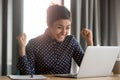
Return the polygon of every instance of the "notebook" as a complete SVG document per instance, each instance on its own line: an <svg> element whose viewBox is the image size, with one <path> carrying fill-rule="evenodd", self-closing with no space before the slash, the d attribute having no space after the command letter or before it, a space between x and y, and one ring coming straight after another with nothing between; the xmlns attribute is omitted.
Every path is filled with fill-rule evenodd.
<svg viewBox="0 0 120 80"><path fill-rule="evenodd" d="M64 77L75 77L79 78L86 77L95 77L106 76L110 76L112 72L112 70L116 61L118 54L120 50L120 47L114 46L88 46L86 50L82 61L78 72L77 74L55 74L55 76Z"/></svg>
<svg viewBox="0 0 120 80"><path fill-rule="evenodd" d="M13 80L47 80L48 78L43 75L33 75L31 78L31 75L8 75L9 78Z"/></svg>

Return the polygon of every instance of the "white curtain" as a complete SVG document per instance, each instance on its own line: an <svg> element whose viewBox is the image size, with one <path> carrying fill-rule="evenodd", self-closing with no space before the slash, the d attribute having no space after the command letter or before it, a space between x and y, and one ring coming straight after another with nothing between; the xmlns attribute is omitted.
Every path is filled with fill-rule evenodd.
<svg viewBox="0 0 120 80"><path fill-rule="evenodd" d="M0 27L0 34L1 32L0 37L1 37L0 40L1 38L0 43L0 58L1 56L0 61L0 75L4 75L15 74L16 70L17 70L16 65L18 55L17 53L18 51L16 39L16 36L22 32L23 24L22 25L23 21L22 22L23 18L23 0L0 0L0 24L1 22Z"/></svg>

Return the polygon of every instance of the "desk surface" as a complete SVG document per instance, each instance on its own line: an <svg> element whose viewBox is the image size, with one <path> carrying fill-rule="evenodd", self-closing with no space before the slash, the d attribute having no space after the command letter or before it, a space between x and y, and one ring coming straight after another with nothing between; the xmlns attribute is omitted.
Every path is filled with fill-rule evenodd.
<svg viewBox="0 0 120 80"><path fill-rule="evenodd" d="M50 79L47 80L120 80L120 75L116 75L111 77L103 77L89 78L66 78L56 77L49 75L46 76ZM0 76L0 80L11 80L11 79L5 76Z"/></svg>

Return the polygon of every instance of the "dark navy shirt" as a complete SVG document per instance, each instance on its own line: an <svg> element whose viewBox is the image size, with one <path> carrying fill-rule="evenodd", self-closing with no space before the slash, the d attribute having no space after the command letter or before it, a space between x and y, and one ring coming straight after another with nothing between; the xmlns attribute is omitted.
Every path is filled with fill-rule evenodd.
<svg viewBox="0 0 120 80"><path fill-rule="evenodd" d="M17 65L17 67L19 70L21 74L27 74L25 75L30 74L65 74L70 73L71 63L72 57L79 66L80 64L84 54L84 52L82 48L76 40L72 35L68 35L63 42L58 42L55 40L51 38L46 34L44 34L42 35L30 40L28 44L26 46L26 55L22 57L19 57Z"/></svg>

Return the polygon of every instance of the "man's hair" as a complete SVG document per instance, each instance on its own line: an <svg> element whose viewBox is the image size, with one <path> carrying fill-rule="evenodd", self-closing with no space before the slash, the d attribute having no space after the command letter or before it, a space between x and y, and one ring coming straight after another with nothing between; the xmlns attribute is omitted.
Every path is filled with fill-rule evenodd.
<svg viewBox="0 0 120 80"><path fill-rule="evenodd" d="M49 7L48 6L47 13L47 24L48 26L52 26L55 21L62 19L71 19L71 14L69 10L64 6L58 5L53 5Z"/></svg>

